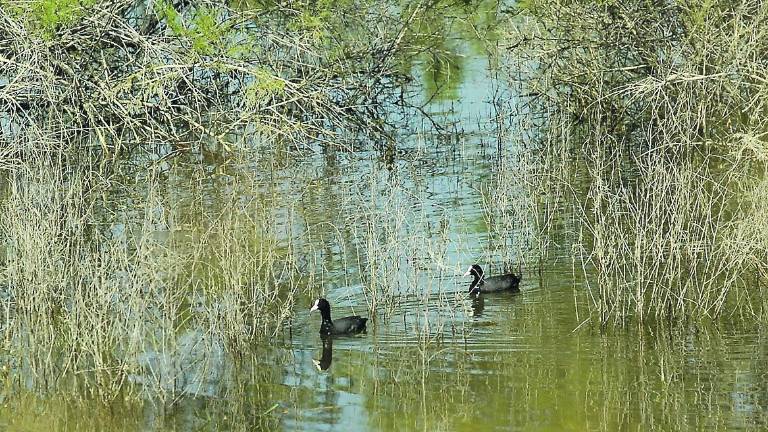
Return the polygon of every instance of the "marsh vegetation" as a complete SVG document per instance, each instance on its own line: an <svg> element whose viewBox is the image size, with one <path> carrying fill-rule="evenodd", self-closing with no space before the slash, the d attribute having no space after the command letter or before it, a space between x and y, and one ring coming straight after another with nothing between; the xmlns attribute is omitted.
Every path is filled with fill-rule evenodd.
<svg viewBox="0 0 768 432"><path fill-rule="evenodd" d="M574 215L570 235L579 267L593 276L586 294L602 321L702 318L734 313L762 321L765 315L763 290L766 257L765 194L765 95L767 91L762 55L768 42L763 20L768 10L763 2L656 2L628 5L610 1L601 6L555 2L526 2L511 31L508 70L521 94L526 143L540 154L537 187Z"/></svg>
<svg viewBox="0 0 768 432"><path fill-rule="evenodd" d="M0 0L0 165L2 176L0 307L0 423L12 429L301 430L615 429L638 428L645 430L758 429L766 427L763 273L766 257L764 98L765 5L757 1L692 5L681 2L493 2L260 1L218 2L107 0ZM325 342L318 337L319 317L308 314L312 299L331 298L337 316L359 314L370 318L368 335ZM491 274L522 270L521 294L469 298L462 272L477 261Z"/></svg>

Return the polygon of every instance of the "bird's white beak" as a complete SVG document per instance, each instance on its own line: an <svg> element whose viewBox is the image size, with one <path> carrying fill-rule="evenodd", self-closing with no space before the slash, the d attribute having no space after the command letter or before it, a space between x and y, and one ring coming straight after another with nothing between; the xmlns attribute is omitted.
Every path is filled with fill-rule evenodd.
<svg viewBox="0 0 768 432"><path fill-rule="evenodd" d="M316 300L312 307L311 306L310 312L317 310L318 310L318 308L319 300Z"/></svg>
<svg viewBox="0 0 768 432"><path fill-rule="evenodd" d="M464 273L463 277L470 276L471 274L472 267L471 269L471 267L465 272L467 273Z"/></svg>

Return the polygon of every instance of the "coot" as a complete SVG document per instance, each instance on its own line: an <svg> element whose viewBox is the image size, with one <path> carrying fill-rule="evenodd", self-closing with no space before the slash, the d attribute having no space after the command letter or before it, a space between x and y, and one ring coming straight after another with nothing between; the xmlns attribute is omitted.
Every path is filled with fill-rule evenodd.
<svg viewBox="0 0 768 432"><path fill-rule="evenodd" d="M478 264L473 264L467 271L464 276L472 275L474 278L469 287L469 293L474 294L503 291L519 292L519 284L521 279L521 275L509 274L486 277L482 269Z"/></svg>
<svg viewBox="0 0 768 432"><path fill-rule="evenodd" d="M366 324L367 318L363 318L359 316L350 316L338 319L334 321L331 318L330 304L325 298L318 298L310 310L311 311L319 310L322 317L322 321L320 329L320 333L324 335L337 335L354 334L366 331Z"/></svg>

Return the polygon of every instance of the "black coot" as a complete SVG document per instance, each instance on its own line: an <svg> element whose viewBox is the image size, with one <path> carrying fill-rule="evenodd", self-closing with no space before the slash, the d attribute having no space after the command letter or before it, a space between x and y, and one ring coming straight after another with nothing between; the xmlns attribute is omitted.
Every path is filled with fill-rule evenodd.
<svg viewBox="0 0 768 432"><path fill-rule="evenodd" d="M363 318L359 316L350 316L338 319L334 321L331 318L330 304L326 299L320 298L315 302L310 311L320 310L322 321L320 329L320 333L324 335L337 335L354 334L366 331L366 324L367 318Z"/></svg>
<svg viewBox="0 0 768 432"><path fill-rule="evenodd" d="M521 279L521 275L509 274L486 277L482 269L478 264L473 264L467 271L464 276L472 275L474 278L469 287L469 293L474 294L503 291L519 292L519 284Z"/></svg>

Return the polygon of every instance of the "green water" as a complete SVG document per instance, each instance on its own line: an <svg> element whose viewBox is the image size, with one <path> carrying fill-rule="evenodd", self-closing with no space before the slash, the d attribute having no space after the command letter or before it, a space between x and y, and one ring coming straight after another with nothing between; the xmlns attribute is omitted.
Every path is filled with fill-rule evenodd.
<svg viewBox="0 0 768 432"><path fill-rule="evenodd" d="M40 368L21 357L5 356L0 373L0 430L305 430L309 431L498 430L762 430L768 427L768 362L764 328L726 319L711 323L662 323L602 328L588 318L589 288L581 277L567 239L569 214L559 208L548 255L533 257L527 245L531 235L526 226L495 224L501 213L511 209L484 206L484 200L515 166L502 164L524 151L515 145L514 130L500 119L495 97L509 91L497 79L481 46L460 26L439 44L440 55L417 57L409 67L421 84L415 98L423 98L428 112L452 127L437 132L423 119L416 119L397 136L397 152L318 152L275 162L258 185L286 243L302 251L300 264L312 271L306 294L297 299L290 321L275 337L235 350L196 323L174 327L175 350L148 349L135 359L140 368L115 385L131 387L130 397L104 400L77 379L88 372ZM168 201L185 219L151 228L159 241L193 235L187 228L221 209L222 195L238 191L230 172L255 168L203 157L203 170L177 162L164 180L172 190L174 176L197 179L199 191L170 191ZM461 277L467 266L478 261L491 275L525 261L520 294L494 294L473 301L465 292L469 281ZM308 313L312 300L321 295L332 301L334 317L354 313L371 317L368 334L323 342L318 333L320 316ZM368 310L363 284L385 284L391 291L374 312ZM125 224L111 228L120 237L133 222L129 208ZM377 232L375 245L366 244L368 229ZM512 220L536 219L536 215L517 215Z"/></svg>

